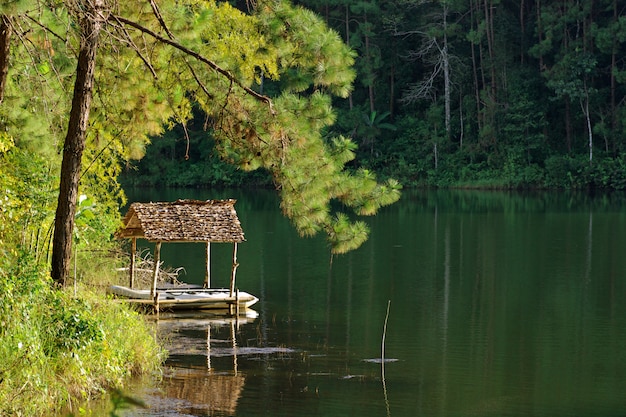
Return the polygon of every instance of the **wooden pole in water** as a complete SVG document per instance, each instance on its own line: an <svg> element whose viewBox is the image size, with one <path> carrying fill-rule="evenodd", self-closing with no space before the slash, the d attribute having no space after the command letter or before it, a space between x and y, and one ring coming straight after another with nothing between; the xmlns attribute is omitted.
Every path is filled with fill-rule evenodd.
<svg viewBox="0 0 626 417"><path fill-rule="evenodd" d="M130 257L129 286L131 289L134 287L135 273L136 250L137 244L136 239L134 236L131 240L131 252Z"/></svg>
<svg viewBox="0 0 626 417"><path fill-rule="evenodd" d="M233 256L233 260L231 273L230 288L230 292L229 297L233 297L235 286L236 271L238 266L237 259L237 249L238 245L236 241L234 244Z"/></svg>
<svg viewBox="0 0 626 417"><path fill-rule="evenodd" d="M211 368L211 338L210 334L211 330L211 327L210 322L207 326L207 368L210 372Z"/></svg>
<svg viewBox="0 0 626 417"><path fill-rule="evenodd" d="M231 336L233 352L233 368L235 377L238 373L237 351L237 344L236 339L235 326L234 322L231 321L230 325L231 329Z"/></svg>
<svg viewBox="0 0 626 417"><path fill-rule="evenodd" d="M210 283L211 279L210 274L211 276L210 249L210 243L211 242L207 241L206 246L206 270L205 279L203 287L206 288L210 288Z"/></svg>
<svg viewBox="0 0 626 417"><path fill-rule="evenodd" d="M158 241L155 246L154 263L153 276L153 280L151 290L151 297L154 297L156 293L156 288L159 271L160 257L161 246L162 242Z"/></svg>

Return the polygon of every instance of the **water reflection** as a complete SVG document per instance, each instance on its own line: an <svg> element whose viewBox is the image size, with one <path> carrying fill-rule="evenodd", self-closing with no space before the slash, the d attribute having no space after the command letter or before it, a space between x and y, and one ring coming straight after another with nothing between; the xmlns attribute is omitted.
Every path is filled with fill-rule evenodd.
<svg viewBox="0 0 626 417"><path fill-rule="evenodd" d="M238 370L238 356L242 354L252 354L265 353L262 348L238 347L237 337L240 326L252 324L258 316L257 311L246 309L238 316L229 315L227 311L198 311L161 314L156 320L159 334L170 354L168 366L158 389L146 394L147 407L146 415L174 416L195 415L235 415L238 401L242 394L246 380L245 375ZM217 362L211 358L228 358L230 363ZM190 358L206 357L205 362L201 364ZM134 415L144 415L140 411Z"/></svg>
<svg viewBox="0 0 626 417"><path fill-rule="evenodd" d="M280 213L275 197L264 193L227 194L239 198L237 209L248 240L240 249L239 282L243 289L259 295L258 316L246 324L208 322L205 316L160 320L159 329L171 343L171 355L163 385L148 395L152 404L167 403L142 415L334 416L357 415L366 417L443 416L626 416L626 348L626 303L621 302L626 290L626 198L617 195L593 199L588 195L421 191L404 195L402 200L368 221L373 231L370 240L356 252L334 258L331 266L323 239L300 239ZM219 408L210 406L208 392L221 386L235 395ZM391 300L385 354L381 356L381 336L388 300ZM166 386L177 379L194 381L186 392ZM197 259L185 248L171 257L178 263L186 256L191 264ZM208 191L205 195L177 194L176 198L214 198ZM398 360L386 363L382 382L382 357ZM204 397L193 398L193 391L204 391Z"/></svg>

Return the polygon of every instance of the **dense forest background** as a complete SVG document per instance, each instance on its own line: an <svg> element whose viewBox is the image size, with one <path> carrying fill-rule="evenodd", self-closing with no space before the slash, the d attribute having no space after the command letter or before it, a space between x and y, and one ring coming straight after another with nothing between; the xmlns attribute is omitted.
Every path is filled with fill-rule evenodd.
<svg viewBox="0 0 626 417"><path fill-rule="evenodd" d="M381 176L398 178L405 186L456 186L510 188L626 188L626 27L625 4L616 0L485 0L415 1L304 0L298 3L317 12L356 52L357 77L350 97L336 100L337 122L327 131L329 136L340 134L350 137L358 144L357 157L351 166L369 168ZM184 127L179 126L152 141L143 160L124 171L123 182L136 185L199 186L269 184L272 178L262 172L244 173L221 161L213 149L211 136L203 133L204 119L200 113ZM269 80L255 87L268 95L274 86Z"/></svg>

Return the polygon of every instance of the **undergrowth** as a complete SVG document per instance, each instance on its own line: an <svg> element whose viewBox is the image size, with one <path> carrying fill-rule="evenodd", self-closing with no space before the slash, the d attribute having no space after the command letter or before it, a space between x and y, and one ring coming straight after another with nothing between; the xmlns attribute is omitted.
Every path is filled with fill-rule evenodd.
<svg viewBox="0 0 626 417"><path fill-rule="evenodd" d="M154 331L143 317L126 306L106 299L103 293L93 293L83 288L75 296L73 291L57 289L53 285L44 266L40 265L27 253L21 253L13 262L0 261L0 416L33 416L48 415L55 410L68 409L108 390L121 387L126 377L158 371L165 355L156 341Z"/></svg>

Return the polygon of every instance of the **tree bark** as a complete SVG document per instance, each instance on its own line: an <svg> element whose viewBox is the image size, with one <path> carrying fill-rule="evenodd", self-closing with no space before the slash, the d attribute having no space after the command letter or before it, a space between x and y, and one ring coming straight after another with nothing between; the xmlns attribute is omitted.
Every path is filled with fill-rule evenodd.
<svg viewBox="0 0 626 417"><path fill-rule="evenodd" d="M0 15L0 105L2 102L4 97L10 57L10 40L12 32L12 28L8 16Z"/></svg>
<svg viewBox="0 0 626 417"><path fill-rule="evenodd" d="M483 5L484 5L487 45L488 49L489 63L489 68L491 80L491 93L492 99L495 103L497 100L496 67L495 60L495 38L493 21L494 7L491 0L484 0Z"/></svg>
<svg viewBox="0 0 626 417"><path fill-rule="evenodd" d="M448 141L451 137L451 96L449 62L448 48L447 31L448 29L447 24L448 4L444 2L442 11L443 17L443 44L442 55L444 75L444 95L445 117L445 124L446 138Z"/></svg>
<svg viewBox="0 0 626 417"><path fill-rule="evenodd" d="M565 139L568 153L571 153L572 149L572 134L571 111L570 99L566 97L565 99L565 127L566 135Z"/></svg>
<svg viewBox="0 0 626 417"><path fill-rule="evenodd" d="M478 131L482 129L483 122L482 124L481 106L480 93L479 77L478 70L479 66L477 61L478 59L476 55L476 46L473 41L470 46L471 48L471 53L472 69L474 84L474 94L476 109L476 120ZM471 25L476 25L476 28L478 28L478 24L475 20L474 13L474 9L475 5L473 4L472 0L470 0L470 19Z"/></svg>
<svg viewBox="0 0 626 417"><path fill-rule="evenodd" d="M57 285L65 286L69 271L72 248L72 237L74 225L82 156L85 146L88 123L91 104L99 34L104 22L102 15L104 0L86 0L81 3L83 13L80 21L81 33L80 47L77 66L77 70L67 134L64 144L58 203L55 218L51 271L52 278Z"/></svg>
<svg viewBox="0 0 626 417"><path fill-rule="evenodd" d="M345 9L345 39L346 45L350 45L350 12L349 5L346 4ZM349 109L352 110L354 105L353 104L352 90L349 94L348 98L349 102Z"/></svg>
<svg viewBox="0 0 626 417"><path fill-rule="evenodd" d="M611 60L610 83L611 99L610 97L611 105L611 148L614 154L616 149L616 134L618 125L617 124L618 121L616 105L616 88L617 86L615 74L615 70L617 67L617 55L619 50L617 38L615 33L613 33L612 46ZM617 24L618 19L617 0L613 0L613 23Z"/></svg>
<svg viewBox="0 0 626 417"><path fill-rule="evenodd" d="M368 66L368 70L370 73L371 78L368 84L368 96L369 100L370 114L373 114L375 110L374 80L375 76L370 57L370 38L368 34L365 34L365 53L366 59ZM364 20L366 27L368 23L366 14L364 14Z"/></svg>

